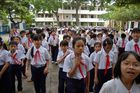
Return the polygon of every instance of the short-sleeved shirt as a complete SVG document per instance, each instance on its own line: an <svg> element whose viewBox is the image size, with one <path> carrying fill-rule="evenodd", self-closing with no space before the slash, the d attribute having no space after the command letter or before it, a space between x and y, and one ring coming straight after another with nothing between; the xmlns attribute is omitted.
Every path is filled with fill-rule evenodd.
<svg viewBox="0 0 140 93"><path fill-rule="evenodd" d="M15 53L12 54L10 53L10 56L11 56L11 64L22 64L22 61L20 61L25 58L25 54L21 50L16 50ZM13 58L12 56L14 56L15 55L15 57ZM10 51L9 51L10 52Z"/></svg>
<svg viewBox="0 0 140 93"><path fill-rule="evenodd" d="M48 50L49 50L49 46L47 41L48 40L44 39L42 41L42 46Z"/></svg>
<svg viewBox="0 0 140 93"><path fill-rule="evenodd" d="M75 56L74 53L69 54L65 59L64 62L63 71L66 72L67 72L67 77L69 77L68 73L74 66L74 60ZM92 63L91 63L89 58L86 54L82 53L81 58L82 56L82 62L86 65L87 69L86 69L84 65L81 65L82 70L84 77L84 79L87 75L87 71L90 71L93 67ZM83 78L78 68L77 68L76 72L73 76L73 77L70 78L78 79L79 79L79 80Z"/></svg>
<svg viewBox="0 0 140 93"><path fill-rule="evenodd" d="M90 60L92 63L93 64L94 64L94 60L98 52L94 51L90 56Z"/></svg>
<svg viewBox="0 0 140 93"><path fill-rule="evenodd" d="M122 47L123 42L122 38L118 38L120 39L118 40L116 45L119 47ZM124 42L124 47L128 41L125 37Z"/></svg>
<svg viewBox="0 0 140 93"><path fill-rule="evenodd" d="M55 35L55 40L52 35L51 35L48 40L48 43L53 46L55 46L59 44L59 40L57 35Z"/></svg>
<svg viewBox="0 0 140 93"><path fill-rule="evenodd" d="M35 55L36 51L39 50L40 55L40 59L39 57L36 64L36 62L35 58L31 56L31 52L32 48L29 49L26 55L26 58L31 61L31 65L36 66L34 67L39 67L44 65L48 62L46 61L50 61L51 59L50 55L46 48L45 48L41 46L40 47L38 50L34 45L33 48L34 46L33 51L33 55Z"/></svg>
<svg viewBox="0 0 140 93"><path fill-rule="evenodd" d="M57 56L57 60L58 60L62 57L64 56L64 52L61 50L60 49ZM62 61L59 65L60 68L63 68L64 61L63 63ZM69 50L65 51L69 53L69 54L73 52L74 51Z"/></svg>
<svg viewBox="0 0 140 93"><path fill-rule="evenodd" d="M6 62L10 63L11 62L11 58L8 51L3 49L0 49L0 65L4 65L5 61Z"/></svg>
<svg viewBox="0 0 140 93"><path fill-rule="evenodd" d="M110 80L103 84L103 85L99 93L140 93L140 84L136 84L136 82L134 82L130 90L130 91L127 89L119 78L115 78L115 79Z"/></svg>
<svg viewBox="0 0 140 93"><path fill-rule="evenodd" d="M98 69L105 69L106 67L106 56L107 54L104 50L103 48L102 50L98 52L95 58L94 62L98 64ZM112 64L115 64L116 62L116 58L114 57L116 57L112 51L110 51L108 55L109 55L110 64L109 68L112 68Z"/></svg>
<svg viewBox="0 0 140 93"><path fill-rule="evenodd" d="M25 49L22 44L19 43L17 47L18 47L18 50L23 51L21 52L25 53Z"/></svg>
<svg viewBox="0 0 140 93"><path fill-rule="evenodd" d="M136 44L134 40L130 40L132 41L128 41L125 47L125 51L132 51L136 52L134 46ZM138 44L138 45L140 49L140 39L137 44ZM138 53L139 54L140 56L140 53Z"/></svg>

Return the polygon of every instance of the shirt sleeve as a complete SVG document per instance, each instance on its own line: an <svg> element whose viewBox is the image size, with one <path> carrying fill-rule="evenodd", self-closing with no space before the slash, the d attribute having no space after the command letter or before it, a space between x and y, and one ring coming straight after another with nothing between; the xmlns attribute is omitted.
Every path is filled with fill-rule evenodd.
<svg viewBox="0 0 140 93"><path fill-rule="evenodd" d="M104 83L99 93L111 93L109 90L109 89L106 83Z"/></svg>
<svg viewBox="0 0 140 93"><path fill-rule="evenodd" d="M10 56L10 53L7 51L5 51L5 53L3 57L4 61L4 62L8 62L8 63L12 62L12 60Z"/></svg>
<svg viewBox="0 0 140 93"><path fill-rule="evenodd" d="M72 56L70 55L69 55L65 58L64 62L63 71L65 72L69 72L72 67L72 63L71 60L73 59L69 58Z"/></svg>
<svg viewBox="0 0 140 93"><path fill-rule="evenodd" d="M32 59L31 54L31 48L27 51L26 56L26 57L29 61L30 60Z"/></svg>
<svg viewBox="0 0 140 93"><path fill-rule="evenodd" d="M50 61L51 59L51 57L47 49L45 49L45 59Z"/></svg>
<svg viewBox="0 0 140 93"><path fill-rule="evenodd" d="M91 62L89 57L87 57L88 67L88 71L90 71L93 67L92 62Z"/></svg>
<svg viewBox="0 0 140 93"><path fill-rule="evenodd" d="M130 45L132 43L128 42L127 42L125 47L125 51L130 51L131 48Z"/></svg>

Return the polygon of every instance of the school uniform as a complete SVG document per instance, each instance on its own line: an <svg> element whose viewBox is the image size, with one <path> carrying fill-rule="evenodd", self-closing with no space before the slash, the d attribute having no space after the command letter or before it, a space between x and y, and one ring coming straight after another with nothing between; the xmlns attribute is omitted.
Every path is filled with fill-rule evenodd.
<svg viewBox="0 0 140 93"><path fill-rule="evenodd" d="M128 40L126 38L124 39L120 38L117 42L117 44L116 44L118 48L119 54L117 55L121 55L125 50L125 47Z"/></svg>
<svg viewBox="0 0 140 93"><path fill-rule="evenodd" d="M99 93L140 93L140 84L136 84L136 82L134 82L130 90L127 89L124 85L120 79L121 78L116 78L114 79L113 79L105 83L104 84Z"/></svg>
<svg viewBox="0 0 140 93"><path fill-rule="evenodd" d="M115 64L116 63L116 59L114 54L111 50L109 53L110 54L106 54L105 50L103 48L102 50L98 52L94 60L94 62L98 64L98 73L97 74L99 82L95 87L95 89L96 93L100 93L99 92L103 84L104 83L112 78L112 64ZM109 61L110 62L107 61L108 59Z"/></svg>
<svg viewBox="0 0 140 93"><path fill-rule="evenodd" d="M16 93L15 82L15 75L16 77L18 82L17 86L17 90L20 91L22 91L23 87L22 89L22 59L26 58L25 57L24 53L21 52L23 51L17 50L12 54L9 50L11 58L12 61L11 62L11 72L10 70L11 74L12 88L13 93Z"/></svg>
<svg viewBox="0 0 140 93"><path fill-rule="evenodd" d="M48 43L46 39L43 39L42 42L42 46L48 50L49 52L49 47Z"/></svg>
<svg viewBox="0 0 140 93"><path fill-rule="evenodd" d="M93 68L91 71L90 69L90 82L89 91L92 92L95 90L93 88L94 84L94 60L97 54L95 50L90 56L90 62L92 62Z"/></svg>
<svg viewBox="0 0 140 93"><path fill-rule="evenodd" d="M90 47L90 53L94 52L94 45L96 42L96 41L93 37L88 43L88 44Z"/></svg>
<svg viewBox="0 0 140 93"><path fill-rule="evenodd" d="M28 38L28 41L26 42L27 48L28 49L32 47L33 45L31 38Z"/></svg>
<svg viewBox="0 0 140 93"><path fill-rule="evenodd" d="M46 49L43 47L41 45L39 49L36 49L35 45L34 47L29 49L26 55L27 59L30 60L31 67L32 79L34 83L35 92L38 93L46 93L46 85L45 80L46 82L46 76L48 76L44 74L44 70L48 61L50 60L50 56L47 50L48 49Z"/></svg>
<svg viewBox="0 0 140 93"><path fill-rule="evenodd" d="M22 44L19 43L17 47L18 50L23 51L21 52L25 54L25 49Z"/></svg>
<svg viewBox="0 0 140 93"><path fill-rule="evenodd" d="M67 93L85 93L86 84L85 79L87 75L87 72L91 70L93 68L92 63L91 64L89 57L85 54L83 52L81 56L82 58L80 67L78 67L75 73L72 77L69 77L68 72L69 72L72 67L73 69L74 64L74 60L75 56L74 53L69 54L65 59L64 62L63 71L67 73Z"/></svg>
<svg viewBox="0 0 140 93"><path fill-rule="evenodd" d="M65 88L66 81L67 75L66 77L66 72L63 71L63 67L64 61L62 62L59 64L58 63L59 69L59 79L58 92L59 93L66 93L66 87ZM61 49L58 53L57 60L58 60L64 56L64 54L62 50ZM67 50L67 51L65 52L69 54L73 52L71 50ZM64 92L64 91L65 91L65 92Z"/></svg>
<svg viewBox="0 0 140 93"><path fill-rule="evenodd" d="M139 41L136 43L132 38L132 40L127 42L125 49L125 51L133 51L140 55L140 38Z"/></svg>
<svg viewBox="0 0 140 93"><path fill-rule="evenodd" d="M12 93L11 80L9 70L9 66L7 70L6 68L6 70L0 79L0 93ZM1 49L0 50L0 72L4 66L5 63L8 62L10 64L11 59L9 55L9 52L7 50Z"/></svg>
<svg viewBox="0 0 140 93"><path fill-rule="evenodd" d="M90 53L90 52L88 47L87 44L84 48L84 52L88 57Z"/></svg>
<svg viewBox="0 0 140 93"><path fill-rule="evenodd" d="M57 57L59 48L58 46L59 44L59 40L57 35L53 36L51 35L48 40L48 42L50 46L51 50L52 62L56 62Z"/></svg>

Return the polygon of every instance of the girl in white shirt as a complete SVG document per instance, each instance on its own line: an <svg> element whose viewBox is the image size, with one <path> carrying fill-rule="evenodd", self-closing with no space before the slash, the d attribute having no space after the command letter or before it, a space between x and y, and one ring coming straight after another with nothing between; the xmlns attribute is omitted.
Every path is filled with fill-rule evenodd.
<svg viewBox="0 0 140 93"><path fill-rule="evenodd" d="M67 73L67 93L88 93L89 91L89 72L93 67L88 56L87 55L83 53L85 45L85 44L82 38L80 37L76 37L78 38L74 38L72 43L73 45L74 52L70 54L65 58L64 62L63 71Z"/></svg>
<svg viewBox="0 0 140 93"><path fill-rule="evenodd" d="M100 93L140 93L140 56L134 52L130 51L128 52L124 52L119 58L115 66L114 72L114 76L115 78L105 83L104 84L100 91Z"/></svg>

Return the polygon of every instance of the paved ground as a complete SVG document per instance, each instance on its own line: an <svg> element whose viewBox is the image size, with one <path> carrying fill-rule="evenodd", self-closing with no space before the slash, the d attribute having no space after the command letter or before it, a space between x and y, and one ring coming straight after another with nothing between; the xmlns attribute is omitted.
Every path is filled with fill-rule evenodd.
<svg viewBox="0 0 140 93"><path fill-rule="evenodd" d="M49 73L46 80L46 85L47 93L58 93L58 66L54 64L50 64L49 71ZM36 93L34 91L33 82L27 82L27 80L25 79L23 79L23 93Z"/></svg>

